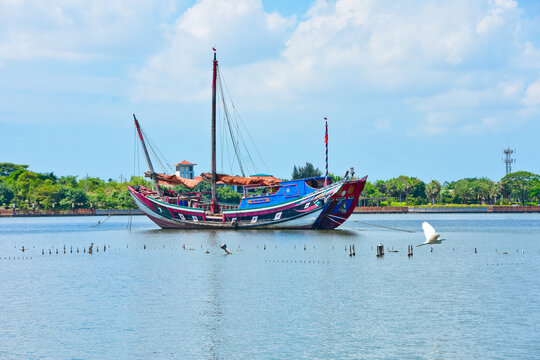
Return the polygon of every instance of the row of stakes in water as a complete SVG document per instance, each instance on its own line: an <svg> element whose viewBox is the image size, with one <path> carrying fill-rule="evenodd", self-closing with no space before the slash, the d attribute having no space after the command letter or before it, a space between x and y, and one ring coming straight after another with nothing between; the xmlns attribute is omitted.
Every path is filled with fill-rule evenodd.
<svg viewBox="0 0 540 360"><path fill-rule="evenodd" d="M384 257L385 254L384 249L384 245L380 243L379 243L376 248L376 257ZM407 255L409 258L413 256L413 245L408 245L407 251ZM399 251L391 249L393 250L388 249L388 252L396 253Z"/></svg>
<svg viewBox="0 0 540 360"><path fill-rule="evenodd" d="M379 243L376 248L376 257L384 257L384 248L383 244ZM356 256L354 244L348 246L348 248L345 244L345 251L349 250L349 257ZM408 258L413 256L413 245L408 245L407 254ZM228 255L233 253L227 248L226 244L221 244L220 248L224 250ZM94 243L91 243L88 249L88 253L91 254L93 253L93 249ZM181 246L185 250L195 250L192 248L186 248L185 243ZM108 247L110 250L110 245L104 245L103 249L104 253ZM388 252L393 252L397 253L399 251L391 249L393 250L388 249ZM23 252L29 250L22 246L21 251ZM66 254L66 246L64 245L63 249L63 253ZM147 247L145 243L142 247L145 251ZM308 250L305 244L303 247L304 251ZM73 253L73 248L71 245L70 249L70 253ZM83 253L86 253L86 247L83 247ZM42 255L45 255L45 251L46 250L42 249ZM262 249L266 250L266 244L264 244ZM48 251L50 256L52 253L51 248ZM99 247L96 246L96 252L99 252ZM79 253L79 247L76 248L76 253ZM503 251L502 254L508 254L508 251ZM59 252L57 247L55 251L57 255ZM477 248L474 248L474 252L477 253ZM433 247L431 247L430 251L433 252ZM207 249L205 253L210 253ZM498 253L497 248L494 252ZM238 249L240 249L240 245L238 245ZM519 252L519 248L515 251ZM524 250L522 250L522 254L524 254ZM275 245L276 250L278 245ZM297 245L294 245L295 250ZM126 249L128 246L126 244ZM165 245L162 246L165 248ZM259 245L256 246L259 248ZM315 246L312 247L315 249ZM334 246L331 247L334 249Z"/></svg>
<svg viewBox="0 0 540 360"><path fill-rule="evenodd" d="M91 243L88 249L88 254L92 254L94 251L94 243ZM110 245L104 245L103 247L103 251L104 253L108 247L110 250ZM67 252L66 247L64 244L63 249L63 253L66 254ZM73 253L74 251L72 246L71 245L69 252L69 253ZM99 248L97 245L95 248L95 252L99 252ZM83 251L81 252L85 253L87 252L86 247L83 247ZM59 254L59 251L57 247L55 250L55 254ZM49 255L51 255L53 250L49 249L48 250ZM77 247L75 251L76 253L80 252L79 248ZM45 255L45 251L46 250L42 249L42 255ZM20 249L24 252L25 251L24 246Z"/></svg>

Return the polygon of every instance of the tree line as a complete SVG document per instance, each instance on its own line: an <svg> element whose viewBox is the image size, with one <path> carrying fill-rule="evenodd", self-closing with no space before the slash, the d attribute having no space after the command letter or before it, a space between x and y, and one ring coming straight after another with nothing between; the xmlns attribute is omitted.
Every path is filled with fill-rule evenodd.
<svg viewBox="0 0 540 360"><path fill-rule="evenodd" d="M540 201L540 175L524 171L518 171L505 176L497 182L485 177L479 178L466 178L455 181L441 183L436 180L431 180L428 184L414 177L402 176L385 181L380 180L367 184L363 195L367 197L388 197L395 201L403 202L414 205L441 204L488 205L508 205L512 204L531 205L537 205Z"/></svg>
<svg viewBox="0 0 540 360"><path fill-rule="evenodd" d="M540 201L540 175L525 171L518 171L507 175L498 181L494 181L485 177L481 178L466 178L455 181L441 183L435 179L427 183L417 178L403 175L387 180L368 181L361 196L366 198L375 200L379 205L402 204L409 205L460 204L477 205L494 204L505 205L515 204L528 205L537 205ZM309 163L304 166L294 166L292 175L293 179L321 176L322 172ZM329 174L335 182L339 177Z"/></svg>
<svg viewBox="0 0 540 360"><path fill-rule="evenodd" d="M68 209L83 208L110 209L123 209L136 208L136 205L130 196L127 187L140 185L151 188L153 184L149 180L139 177L132 177L128 180L119 182L112 179L105 180L95 177L80 178L71 175L58 177L53 172L47 173L38 173L28 170L28 165L22 165L10 163L0 163L0 206L12 207L14 203L17 209L30 209L34 208L47 209ZM218 202L233 204L239 203L241 195L227 187L219 187L217 193ZM210 192L210 184L202 181L192 190L180 185L171 189L179 192Z"/></svg>
<svg viewBox="0 0 540 360"><path fill-rule="evenodd" d="M53 209L87 208L92 207L99 209L123 209L136 207L127 190L128 185L135 186L140 185L151 187L151 182L141 177L132 177L128 180L120 182L111 179L105 180L95 177L79 178L75 176L57 176L53 173L38 173L30 171L27 165L0 163L0 206L9 207L14 205L20 209L34 208ZM475 204L494 204L507 205L511 204L534 205L540 203L540 175L524 171L519 171L507 175L498 181L494 181L487 178L468 178L442 183L434 179L427 183L415 177L401 176L392 179L367 182L362 196L381 205ZM297 179L321 176L322 172L309 163L304 166L294 166L292 178ZM217 193L218 201L234 204L239 202L242 195L227 187L219 187ZM211 186L207 183L201 181L193 191L178 185L174 190L182 192L200 191L209 192ZM339 176L328 174L335 181L341 180Z"/></svg>
<svg viewBox="0 0 540 360"><path fill-rule="evenodd" d="M129 181L119 182L110 179L106 181L96 177L89 177L80 179L76 176L63 176L57 177L53 172L47 173L38 173L28 170L28 166L9 163L0 163L0 204L6 207L15 206L20 209L30 209L34 208L51 209L93 208L113 209L136 208L135 204L129 195L127 189L128 185L134 186L139 185L150 186L149 182L140 177L132 177Z"/></svg>

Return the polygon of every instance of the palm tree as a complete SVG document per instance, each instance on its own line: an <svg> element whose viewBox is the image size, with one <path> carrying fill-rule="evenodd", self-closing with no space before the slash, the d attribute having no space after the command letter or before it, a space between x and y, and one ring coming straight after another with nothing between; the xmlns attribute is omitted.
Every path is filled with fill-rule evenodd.
<svg viewBox="0 0 540 360"><path fill-rule="evenodd" d="M486 201L488 201L492 193L495 186L494 182L487 178L484 177L475 181L477 183L478 187L478 191L484 205Z"/></svg>
<svg viewBox="0 0 540 360"><path fill-rule="evenodd" d="M435 201L435 199L439 197L441 190L441 185L437 180L433 180L428 184L426 185L425 192L426 196L431 200L432 205L434 205Z"/></svg>
<svg viewBox="0 0 540 360"><path fill-rule="evenodd" d="M455 183L454 192L454 194L462 199L463 204L467 204L467 201L472 197L473 193L473 191L470 185L470 182L466 179L461 179Z"/></svg>

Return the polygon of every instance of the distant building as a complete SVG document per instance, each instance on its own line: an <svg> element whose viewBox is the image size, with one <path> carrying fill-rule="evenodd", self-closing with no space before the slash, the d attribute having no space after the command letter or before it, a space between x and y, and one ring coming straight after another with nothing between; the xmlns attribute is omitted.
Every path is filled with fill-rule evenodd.
<svg viewBox="0 0 540 360"><path fill-rule="evenodd" d="M175 163L176 169L176 170L175 174L179 177L187 179L194 179L195 175L194 174L194 166L198 164L187 162L189 161L183 161L176 164Z"/></svg>

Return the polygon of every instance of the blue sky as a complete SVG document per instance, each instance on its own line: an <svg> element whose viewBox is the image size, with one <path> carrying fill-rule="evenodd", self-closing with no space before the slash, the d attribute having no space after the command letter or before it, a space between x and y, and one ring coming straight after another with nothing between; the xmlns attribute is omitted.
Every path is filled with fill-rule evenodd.
<svg viewBox="0 0 540 360"><path fill-rule="evenodd" d="M210 170L210 147L211 47L217 47L220 67L237 108L267 165L259 164L258 170L289 178L293 165L308 162L324 169L323 116L330 118L330 171L340 175L353 165L358 174L368 174L371 180L386 179L404 174L428 181L487 176L498 181L504 174L502 150L508 143L517 150L514 170L540 171L540 5L536 1L491 0L487 1L388 1L350 0L326 1L270 1L250 0L154 1L134 0L58 1L0 0L0 162L24 163L35 171L53 171L58 175L98 176L107 179L133 175L139 166L134 166L134 145L132 117L133 112L170 162L186 160L197 163L196 172Z"/></svg>

